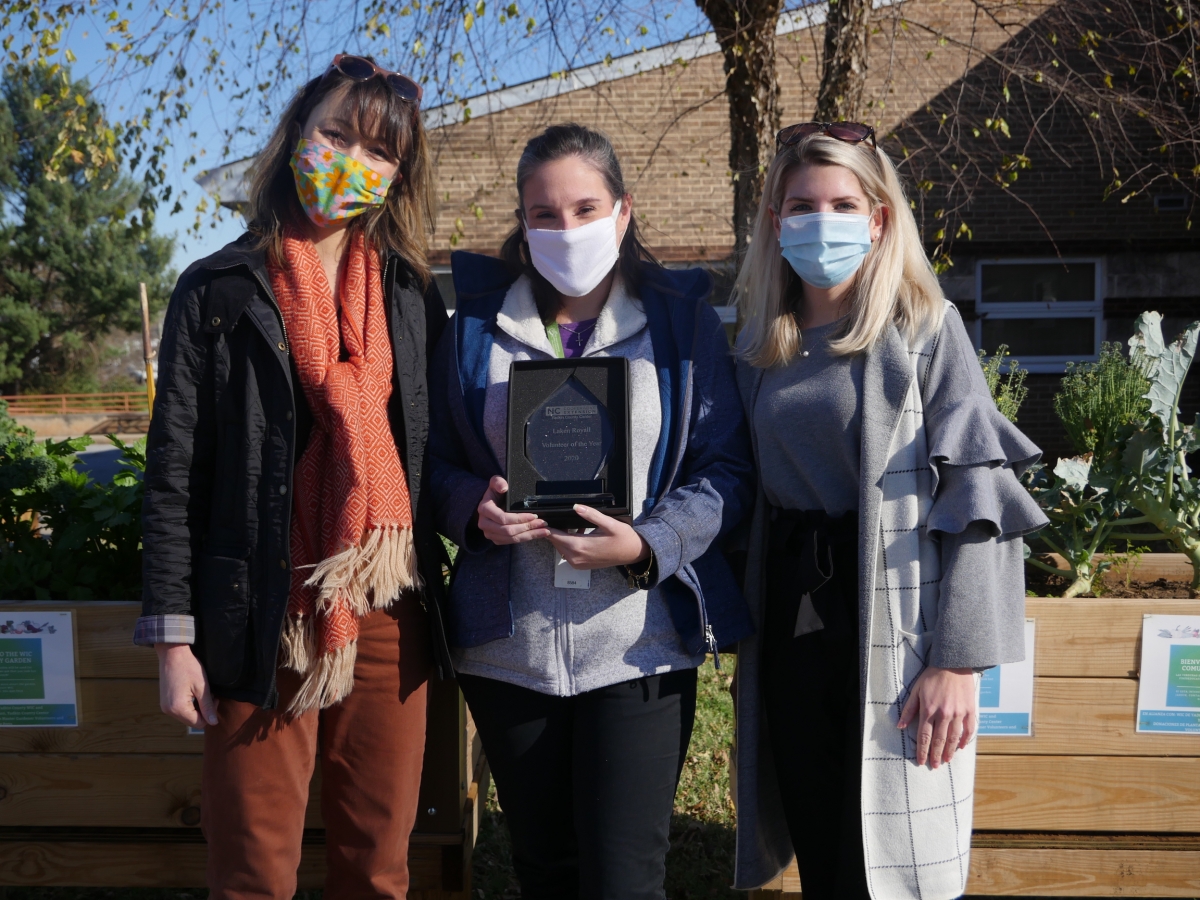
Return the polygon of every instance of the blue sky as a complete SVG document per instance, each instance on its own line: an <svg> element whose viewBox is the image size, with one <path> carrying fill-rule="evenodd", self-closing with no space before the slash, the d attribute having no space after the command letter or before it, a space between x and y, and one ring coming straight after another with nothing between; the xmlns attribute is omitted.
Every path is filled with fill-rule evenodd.
<svg viewBox="0 0 1200 900"><path fill-rule="evenodd" d="M692 0L603 0L608 16L597 18L598 2L538 0L537 6L470 1L440 35L430 35L427 13L379 16L372 32L367 33L368 11L390 0L310 0L305 21L296 21L297 0L191 0L195 36L190 45L177 38L170 45L173 55L150 68L123 57L114 69L104 43L110 39L105 13L114 8L129 19L131 32L169 41L170 29L186 30L187 22L161 18L162 7L185 9L181 0L142 0L136 3L101 0L96 12L74 20L61 45L75 54L74 77L88 77L112 121L122 121L147 104L142 92L171 84L168 65L184 65L194 82L182 98L192 108L186 120L167 129L173 143L167 152L168 183L183 209L172 214L169 205L159 212L159 231L177 235L176 269L218 248L241 233L241 220L232 212L207 210L198 233L191 232L203 194L193 180L198 171L255 153L272 120L298 86L324 69L338 50L374 54L384 66L393 66L426 81L426 107L518 83L710 30ZM212 51L224 59L226 77L205 76L203 53ZM536 22L536 15L550 3L562 4L553 21ZM282 28L299 51L281 54L276 36Z"/></svg>

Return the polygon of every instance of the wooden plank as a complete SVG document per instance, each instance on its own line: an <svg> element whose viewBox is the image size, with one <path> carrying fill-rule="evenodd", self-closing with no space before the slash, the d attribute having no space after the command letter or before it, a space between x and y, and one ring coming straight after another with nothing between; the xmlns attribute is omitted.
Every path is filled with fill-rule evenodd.
<svg viewBox="0 0 1200 900"><path fill-rule="evenodd" d="M203 736L188 735L186 726L162 713L159 708L157 680L139 679L89 679L79 680L80 726L72 728L0 728L0 753L172 753L195 754L203 751Z"/></svg>
<svg viewBox="0 0 1200 900"><path fill-rule="evenodd" d="M1146 599L1081 599L1027 598L1026 615L1037 620L1036 634L1035 675L1045 677L1135 678L1140 665L1140 639L1143 614L1200 615L1200 600Z"/></svg>
<svg viewBox="0 0 1200 900"><path fill-rule="evenodd" d="M1139 734L1135 732L1138 684L1135 679L1049 678L1035 678L1034 697L1033 736L1028 738L985 736L979 739L978 752L982 754L1019 755L1162 756L1200 756L1200 744L1194 735L1160 734Z"/></svg>
<svg viewBox="0 0 1200 900"><path fill-rule="evenodd" d="M1056 831L1200 832L1200 758L1035 756L1031 757L980 755L976 777L974 827L981 830Z"/></svg>
<svg viewBox="0 0 1200 900"><path fill-rule="evenodd" d="M4 754L0 756L0 787L6 794L0 802L0 826L111 827L168 828L199 824L201 755L98 755ZM306 827L322 828L319 799L320 775L318 767L310 786L310 797L305 820Z"/></svg>
<svg viewBox="0 0 1200 900"><path fill-rule="evenodd" d="M1200 894L1200 851L1013 848L977 848L972 849L966 897L981 895L996 896L1193 898ZM794 860L781 876L749 896L760 900L801 900L798 870Z"/></svg>
<svg viewBox="0 0 1200 900"><path fill-rule="evenodd" d="M0 885L47 886L198 888L204 886L207 846L201 841L180 843L40 842L0 842ZM422 843L415 834L409 855L411 890L436 892L425 896L425 900L438 896L457 896L443 890L443 874L448 862L454 865L462 848L442 844ZM303 846L298 875L298 888L304 890L323 888L326 868L324 843L307 843Z"/></svg>
<svg viewBox="0 0 1200 900"><path fill-rule="evenodd" d="M77 676L81 678L157 678L157 658L152 648L134 646L132 642L136 621L141 611L141 603L122 601L68 602L0 602L0 612L26 613L40 610L53 611L75 610L76 636L79 665Z"/></svg>
<svg viewBox="0 0 1200 900"><path fill-rule="evenodd" d="M0 786L6 793L0 804L0 826L153 827L178 827L198 824L201 763L200 755L69 755L7 754L0 756Z"/></svg>
<svg viewBox="0 0 1200 900"><path fill-rule="evenodd" d="M1131 851L1040 849L977 849L972 850L967 895L999 895L1055 897L1094 897L1193 898L1200 894L1200 851L1141 850Z"/></svg>

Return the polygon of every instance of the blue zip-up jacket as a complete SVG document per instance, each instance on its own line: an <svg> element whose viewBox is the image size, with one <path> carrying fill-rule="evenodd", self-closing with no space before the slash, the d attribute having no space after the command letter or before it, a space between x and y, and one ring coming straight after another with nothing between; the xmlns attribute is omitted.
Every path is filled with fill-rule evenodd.
<svg viewBox="0 0 1200 900"><path fill-rule="evenodd" d="M651 463L646 504L633 525L655 553L657 585L666 597L673 621L688 652L715 651L750 634L754 628L741 590L719 547L722 538L742 519L753 499L754 475L751 446L735 378L733 361L722 325L708 301L712 288L711 277L701 269L669 270L647 265L638 295L646 314L660 387L662 416L661 435ZM511 636L514 628L509 595L510 547L493 545L477 528L476 511L492 476L504 474L484 435L483 420L488 368L499 312L514 277L500 259L458 251L451 258L458 308L437 349L431 375L430 494L439 531L460 547L449 592L447 626L451 646L468 647Z"/></svg>

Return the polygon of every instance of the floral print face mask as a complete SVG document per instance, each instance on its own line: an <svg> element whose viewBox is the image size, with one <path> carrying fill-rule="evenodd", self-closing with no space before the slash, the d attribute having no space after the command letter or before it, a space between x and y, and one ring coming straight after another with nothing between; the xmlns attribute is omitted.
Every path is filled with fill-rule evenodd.
<svg viewBox="0 0 1200 900"><path fill-rule="evenodd" d="M320 227L335 221L351 218L384 203L391 181L365 165L325 145L301 139L292 157L290 165L294 174L298 197L310 220Z"/></svg>

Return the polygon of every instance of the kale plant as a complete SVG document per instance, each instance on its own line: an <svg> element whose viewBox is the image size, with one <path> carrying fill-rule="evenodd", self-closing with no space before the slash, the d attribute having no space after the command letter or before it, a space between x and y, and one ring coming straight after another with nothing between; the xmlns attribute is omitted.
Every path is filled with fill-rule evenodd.
<svg viewBox="0 0 1200 900"><path fill-rule="evenodd" d="M1070 582L1063 597L1075 597L1092 591L1094 584L1112 564L1112 560L1096 558L1101 550L1113 539L1146 539L1145 535L1133 536L1117 532L1118 528L1150 521L1143 517L1121 518L1130 506L1119 479L1114 481L1111 470L1106 472L1094 467L1092 456L1060 459L1051 474L1042 463L1031 467L1023 474L1022 481L1050 521L1037 535L1037 539L1063 558L1068 568L1060 569L1041 561L1027 552L1027 563L1052 574L1062 576Z"/></svg>
<svg viewBox="0 0 1200 900"><path fill-rule="evenodd" d="M139 474L145 468L145 440L127 445L111 434L108 438L122 450L124 468L105 486L75 468L76 454L92 443L89 437L37 442L29 430L16 425L0 406L0 600L48 600L139 599L141 591L141 510L143 487Z"/></svg>
<svg viewBox="0 0 1200 900"><path fill-rule="evenodd" d="M1192 597L1200 596L1200 485L1187 464L1186 455L1200 449L1200 413L1192 423L1182 422L1179 405L1185 379L1196 352L1200 322L1194 322L1170 346L1164 342L1161 327L1161 314L1147 311L1138 317L1130 344L1134 357L1146 367L1150 384L1145 396L1150 405L1149 415L1125 443L1122 461L1128 480L1127 492L1133 505L1181 552L1188 556L1193 568Z"/></svg>

